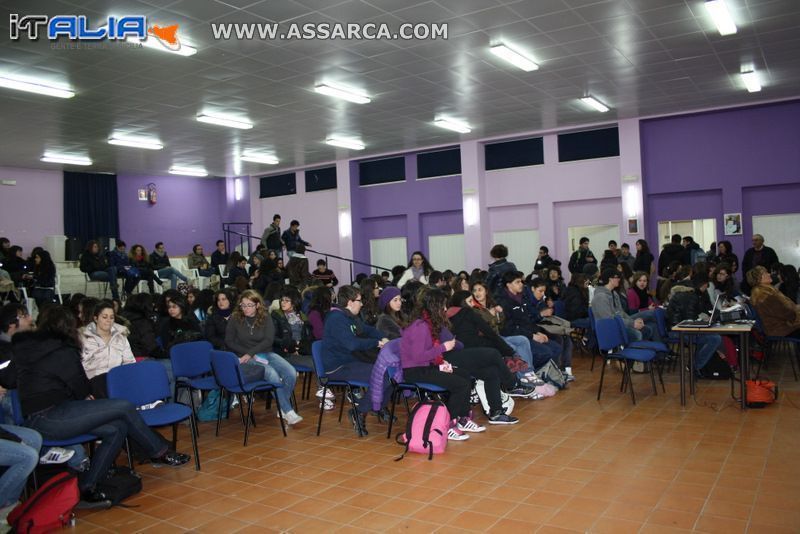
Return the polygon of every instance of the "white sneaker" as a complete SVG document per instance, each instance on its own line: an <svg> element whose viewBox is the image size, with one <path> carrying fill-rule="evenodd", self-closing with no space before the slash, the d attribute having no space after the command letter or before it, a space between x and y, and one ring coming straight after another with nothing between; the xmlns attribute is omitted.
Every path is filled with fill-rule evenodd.
<svg viewBox="0 0 800 534"><path fill-rule="evenodd" d="M333 400L325 398L324 403L324 407L322 402L321 401L320 405L325 411L329 411L335 409L335 404Z"/></svg>
<svg viewBox="0 0 800 534"><path fill-rule="evenodd" d="M453 441L464 441L469 439L470 437L469 435L464 433L455 427L451 427L448 431L448 440Z"/></svg>
<svg viewBox="0 0 800 534"><path fill-rule="evenodd" d="M458 429L463 432L471 432L478 433L486 431L486 427L477 424L472 418L460 418L457 424Z"/></svg>
<svg viewBox="0 0 800 534"><path fill-rule="evenodd" d="M230 403L230 408L234 408L238 406L240 404L238 395L233 395L233 397Z"/></svg>
<svg viewBox="0 0 800 534"><path fill-rule="evenodd" d="M287 424L291 426L301 422L304 418L298 414L294 410L290 410L290 411L282 414L283 418Z"/></svg>
<svg viewBox="0 0 800 534"><path fill-rule="evenodd" d="M147 404L139 406L137 410L148 410L156 408L165 403L161 400L157 400L152 403Z"/></svg>
<svg viewBox="0 0 800 534"><path fill-rule="evenodd" d="M325 396L326 399L331 399L331 400L335 399L335 394L330 389L326 389ZM319 388L316 394L317 399L318 398L322 398L323 388Z"/></svg>
<svg viewBox="0 0 800 534"><path fill-rule="evenodd" d="M40 457L39 464L59 464L64 463L71 459L75 452L75 450L58 447L50 447L44 455Z"/></svg>

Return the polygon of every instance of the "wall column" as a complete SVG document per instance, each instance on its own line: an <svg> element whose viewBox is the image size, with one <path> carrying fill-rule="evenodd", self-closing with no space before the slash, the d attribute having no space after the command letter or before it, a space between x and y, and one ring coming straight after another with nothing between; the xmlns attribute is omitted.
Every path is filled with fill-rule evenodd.
<svg viewBox="0 0 800 534"><path fill-rule="evenodd" d="M642 180L642 172L639 119L627 119L618 121L620 153L619 161L620 166L622 209L620 226L621 230L620 235L623 242L628 242L631 246L632 253L636 254L633 242L644 237L645 233L643 208L644 204ZM629 235L628 220L634 218L638 219L638 232ZM651 245L651 250L657 250L657 242Z"/></svg>
<svg viewBox="0 0 800 534"><path fill-rule="evenodd" d="M476 141L468 141L461 144L460 151L461 157L462 209L464 220L465 264L469 269L485 266L487 262L490 237L490 230L488 226L488 218L484 188L485 176L485 158L483 145Z"/></svg>

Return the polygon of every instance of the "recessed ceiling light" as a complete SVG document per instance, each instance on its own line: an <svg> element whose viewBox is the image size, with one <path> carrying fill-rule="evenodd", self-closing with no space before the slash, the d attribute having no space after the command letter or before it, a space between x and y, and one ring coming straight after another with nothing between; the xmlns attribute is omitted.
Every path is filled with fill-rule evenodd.
<svg viewBox="0 0 800 534"><path fill-rule="evenodd" d="M712 18L720 34L724 36L737 33L737 28L728 9L725 0L709 0L705 2L705 6Z"/></svg>
<svg viewBox="0 0 800 534"><path fill-rule="evenodd" d="M218 125L242 129L249 129L253 128L253 123L248 120L239 118L235 118L227 116L212 114L202 113L196 116L196 120L201 122Z"/></svg>
<svg viewBox="0 0 800 534"><path fill-rule="evenodd" d="M47 152L39 159L44 162L86 166L92 164L92 160L87 157L78 155L67 154L49 153Z"/></svg>
<svg viewBox="0 0 800 534"><path fill-rule="evenodd" d="M192 176L204 177L208 175L207 171L204 168L194 167L173 166L168 170L169 174Z"/></svg>
<svg viewBox="0 0 800 534"><path fill-rule="evenodd" d="M362 150L366 147L361 140L357 139L337 137L331 137L326 140L326 142L328 145L355 150Z"/></svg>
<svg viewBox="0 0 800 534"><path fill-rule="evenodd" d="M25 79L5 77L0 77L0 87L2 87L56 97L63 98L72 98L75 94L71 87L54 85L41 81L30 79Z"/></svg>
<svg viewBox="0 0 800 534"><path fill-rule="evenodd" d="M523 70L527 72L536 70L540 67L533 60L503 44L499 44L490 47L490 51L495 55Z"/></svg>
<svg viewBox="0 0 800 534"><path fill-rule="evenodd" d="M169 53L184 56L191 56L197 53L197 49L185 43L181 42L173 46L164 44L157 38L151 35L146 39L141 41L138 37L130 36L126 38L126 42L134 44L140 44L144 47Z"/></svg>
<svg viewBox="0 0 800 534"><path fill-rule="evenodd" d="M750 71L746 72L742 72L740 75L745 85L748 92L759 92L762 87L759 78L758 73L754 71Z"/></svg>
<svg viewBox="0 0 800 534"><path fill-rule="evenodd" d="M470 125L465 122L455 119L444 117L440 117L435 119L434 124L442 128L454 131L461 133L468 133L472 131Z"/></svg>
<svg viewBox="0 0 800 534"><path fill-rule="evenodd" d="M274 165L279 163L278 158L273 155L269 154L265 154L251 153L247 152L242 154L239 159L243 161L257 163Z"/></svg>
<svg viewBox="0 0 800 534"><path fill-rule="evenodd" d="M359 104L365 104L371 102L371 98L365 93L359 89L331 82L326 82L315 86L315 92L326 95L342 99Z"/></svg>
<svg viewBox="0 0 800 534"><path fill-rule="evenodd" d="M608 112L610 108L604 104L593 97L589 96L579 99L585 104L596 111L603 112Z"/></svg>
<svg viewBox="0 0 800 534"><path fill-rule="evenodd" d="M163 149L163 145L160 141L151 139L120 136L115 135L108 139L108 143L114 145L155 150Z"/></svg>

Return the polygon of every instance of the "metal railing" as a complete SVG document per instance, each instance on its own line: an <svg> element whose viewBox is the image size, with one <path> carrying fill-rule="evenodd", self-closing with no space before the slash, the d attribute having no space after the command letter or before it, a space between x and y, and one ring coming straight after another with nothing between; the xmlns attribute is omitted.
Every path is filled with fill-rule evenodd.
<svg viewBox="0 0 800 534"><path fill-rule="evenodd" d="M255 250L255 246L252 245L251 240L255 240L257 245L261 241L261 237L257 236L251 235L252 222L228 222L222 224L226 250L234 250L230 245L238 241L241 253L247 257ZM306 252L315 254L324 258L327 264L330 258L348 262L350 274L350 281L354 280L354 268L356 265L366 267L378 274L382 271L387 271L392 272L390 268L375 265L350 258L346 258L338 255L320 251L310 248L306 248ZM233 228L238 226L241 232Z"/></svg>

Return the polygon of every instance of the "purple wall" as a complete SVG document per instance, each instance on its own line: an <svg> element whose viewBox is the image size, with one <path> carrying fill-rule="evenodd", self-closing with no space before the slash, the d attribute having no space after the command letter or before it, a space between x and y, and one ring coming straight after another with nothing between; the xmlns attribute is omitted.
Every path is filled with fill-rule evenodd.
<svg viewBox="0 0 800 534"><path fill-rule="evenodd" d="M199 243L203 245L207 255L213 251L215 241L222 238L222 224L229 214L227 210L226 178L199 178L176 176L157 176L117 175L119 206L120 236L129 246L135 243L142 244L149 252L156 241L163 241L171 256L184 256L190 253L193 245ZM137 190L151 182L155 183L157 188L157 203L153 205L138 200Z"/></svg>
<svg viewBox="0 0 800 534"><path fill-rule="evenodd" d="M749 247L753 216L798 212L797 200L800 194L800 100L754 107L642 121L640 125L648 241L657 243L657 221L673 219L717 218L718 239L729 239L739 257ZM723 236L723 213L739 213L743 215L743 236Z"/></svg>
<svg viewBox="0 0 800 534"><path fill-rule="evenodd" d="M0 167L0 180L16 180L16 186L0 186L0 236L8 237L12 244L21 246L27 255L33 247L45 245L45 235L64 235L63 218L63 172L59 170L43 170Z"/></svg>
<svg viewBox="0 0 800 534"><path fill-rule="evenodd" d="M353 225L353 250L354 258L362 260L370 258L370 240L375 239L407 236L407 255L416 250L421 250L428 256L428 239L429 235L458 234L463 233L461 177L457 176L417 180L416 154L407 154L405 158L406 181L401 182L363 187L359 186L358 162L351 162L351 206Z"/></svg>

